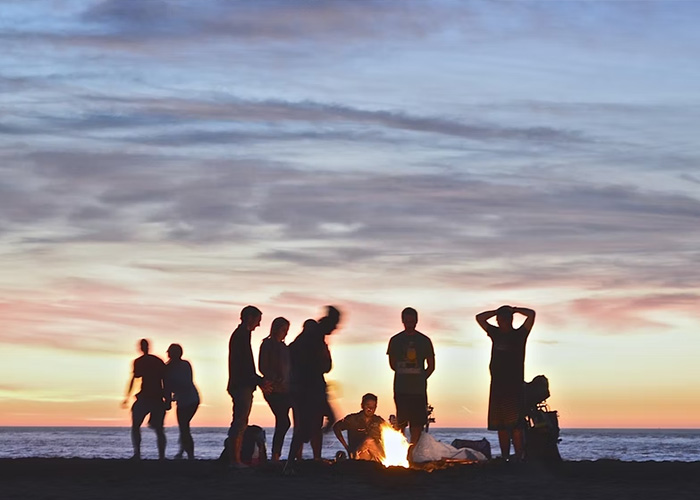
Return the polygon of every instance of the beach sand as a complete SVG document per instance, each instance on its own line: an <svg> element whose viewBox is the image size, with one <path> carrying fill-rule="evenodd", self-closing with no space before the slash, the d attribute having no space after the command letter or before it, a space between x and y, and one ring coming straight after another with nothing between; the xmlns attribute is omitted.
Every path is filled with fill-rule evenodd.
<svg viewBox="0 0 700 500"><path fill-rule="evenodd" d="M379 464L347 461L335 464L303 462L294 476L282 476L280 467L271 465L232 472L216 461L142 461L87 459L1 459L0 464L0 498L7 499L185 499L322 499L436 499L445 498L478 499L663 499L700 499L700 462L624 462L609 460L589 462L564 462L556 465L499 463L447 465L432 471L394 468L385 469Z"/></svg>

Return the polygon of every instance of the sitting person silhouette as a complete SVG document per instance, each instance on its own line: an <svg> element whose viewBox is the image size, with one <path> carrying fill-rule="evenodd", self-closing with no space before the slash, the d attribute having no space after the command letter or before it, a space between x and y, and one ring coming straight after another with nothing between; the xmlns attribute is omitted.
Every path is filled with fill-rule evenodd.
<svg viewBox="0 0 700 500"><path fill-rule="evenodd" d="M350 458L361 460L380 461L384 456L384 452L381 439L381 428L385 421L375 414L377 406L377 396L368 392L362 398L360 412L350 414L333 424L333 430L336 436L347 452ZM343 435L343 431L347 431L347 442Z"/></svg>

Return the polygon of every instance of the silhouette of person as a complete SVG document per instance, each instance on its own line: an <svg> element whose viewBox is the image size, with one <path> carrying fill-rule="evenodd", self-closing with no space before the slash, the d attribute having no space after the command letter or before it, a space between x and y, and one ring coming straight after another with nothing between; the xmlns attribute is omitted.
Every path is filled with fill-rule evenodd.
<svg viewBox="0 0 700 500"><path fill-rule="evenodd" d="M310 442L314 459L321 460L322 428L324 415L326 408L326 396L324 374L330 371L332 364L330 352L324 340L324 335L317 322L311 318L304 322L302 331L290 345L289 350L291 365L291 383L292 405L294 424L293 435L285 471L291 471L291 465L295 459L300 458L303 443Z"/></svg>
<svg viewBox="0 0 700 500"><path fill-rule="evenodd" d="M384 455L381 437L381 427L386 422L382 418L375 414L377 406L377 396L368 392L362 398L360 412L350 414L333 424L333 430L336 436L347 452L350 458L361 460L381 461ZM347 443L343 435L343 431L347 432Z"/></svg>
<svg viewBox="0 0 700 500"><path fill-rule="evenodd" d="M249 304L241 310L240 316L241 322L231 335L229 342L229 357L228 361L229 375L227 390L232 399L233 407L232 421L228 432L231 455L231 468L243 468L247 467L241 460L241 451L243 435L248 425L249 416L252 408L253 394L257 386L260 386L264 393L269 391L269 385L256 372L251 345L251 333L261 324L262 312L257 308Z"/></svg>
<svg viewBox="0 0 700 500"><path fill-rule="evenodd" d="M535 320L535 310L504 305L497 309L480 313L475 317L478 323L491 339L492 343L491 358L489 367L491 376L488 415L488 430L497 430L502 457L508 460L510 456L510 444L512 440L515 455L514 460L519 461L524 458L524 438L523 431L525 426L524 389L524 366L526 342ZM513 328L513 316L517 313L524 315L526 319L518 329ZM487 321L495 315L497 326Z"/></svg>
<svg viewBox="0 0 700 500"><path fill-rule="evenodd" d="M387 351L390 367L395 372L393 386L396 411L397 428L403 432L408 424L410 431L411 444L415 445L419 439L423 428L428 422L427 380L435 370L435 357L432 342L427 336L416 330L418 319L418 313L414 308L406 307L401 314L404 330L393 336L390 340Z"/></svg>
<svg viewBox="0 0 700 500"><path fill-rule="evenodd" d="M264 339L260 347L258 365L265 381L270 383L271 390L264 397L275 417L275 429L272 444L272 461L279 461L284 438L290 427L289 412L291 408L290 383L290 359L288 346L284 343L290 324L288 320L282 317L273 319L270 330L270 335Z"/></svg>
<svg viewBox="0 0 700 500"><path fill-rule="evenodd" d="M140 427L147 415L149 415L148 425L156 432L159 460L165 460L166 439L164 431L164 420L167 406L163 384L163 380L165 372L165 364L160 358L149 353L149 341L143 338L139 343L142 355L133 361L133 373L127 388L125 399L122 403L122 407L127 407L130 396L136 379L141 377L141 390L135 395L136 399L131 408L132 423L131 430L131 438L134 451L133 458L138 460L142 457L140 451L141 439Z"/></svg>
<svg viewBox="0 0 700 500"><path fill-rule="evenodd" d="M340 311L335 306L329 305L326 308L326 315L318 320L319 327L324 336L327 336L333 333L337 328L340 321ZM330 402L328 391L328 385L325 383L325 401L324 416L327 420L326 424L323 428L323 432L329 432L337 418Z"/></svg>
<svg viewBox="0 0 700 500"><path fill-rule="evenodd" d="M190 460L194 459L194 442L191 434L190 423L197 410L200 403L200 397L193 381L193 373L191 365L188 361L182 359L183 351L179 344L171 344L167 351L169 360L166 366L164 384L167 402L176 401L177 405L176 413L179 430L179 450L175 457L180 460L185 452Z"/></svg>

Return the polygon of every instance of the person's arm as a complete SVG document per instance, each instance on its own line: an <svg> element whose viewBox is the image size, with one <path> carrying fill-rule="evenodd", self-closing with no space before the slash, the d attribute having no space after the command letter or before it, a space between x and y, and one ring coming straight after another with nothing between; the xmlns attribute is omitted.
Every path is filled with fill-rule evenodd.
<svg viewBox="0 0 700 500"><path fill-rule="evenodd" d="M345 426L344 419L337 421L333 426L333 430L335 435L344 448L350 457L350 452L347 443L343 434L343 430L345 430Z"/></svg>
<svg viewBox="0 0 700 500"><path fill-rule="evenodd" d="M477 323L481 326L484 331L488 332L489 327L491 327L490 323L488 323L488 320L496 315L496 310L488 310L490 311L485 311L476 315L476 319Z"/></svg>
<svg viewBox="0 0 700 500"><path fill-rule="evenodd" d="M120 405L124 408L126 408L127 407L134 384L136 378L132 375L128 384L125 396L125 398Z"/></svg>
<svg viewBox="0 0 700 500"><path fill-rule="evenodd" d="M427 346L426 357L427 367L425 372L426 380L431 376L435 369L435 355L433 345L431 340L427 337L425 337L427 340Z"/></svg>
<svg viewBox="0 0 700 500"><path fill-rule="evenodd" d="M166 410L170 410L173 401L172 396L174 389L172 382L172 373L173 365L167 365L165 371L163 379L163 384L164 394L165 400Z"/></svg>
<svg viewBox="0 0 700 500"><path fill-rule="evenodd" d="M128 404L133 387L135 382L136 374L135 372L136 368L136 362L134 362L132 370L132 375L128 384L126 392L125 397L121 404L122 408L127 408Z"/></svg>
<svg viewBox="0 0 700 500"><path fill-rule="evenodd" d="M435 355L431 356L426 359L427 363L427 367L425 373L426 379L430 377L434 371L435 369Z"/></svg>
<svg viewBox="0 0 700 500"><path fill-rule="evenodd" d="M332 360L331 356L330 351L325 341L321 342L322 346L319 346L320 353L319 360L321 360L321 364L320 368L323 373L327 373L331 371L332 367Z"/></svg>
<svg viewBox="0 0 700 500"><path fill-rule="evenodd" d="M271 349L269 349L269 346L266 340L263 340L262 344L260 345L258 361L258 368L260 372L264 378L269 379L272 371Z"/></svg>
<svg viewBox="0 0 700 500"><path fill-rule="evenodd" d="M527 308L517 307L513 307L513 313L519 313L525 316L526 318L521 328L525 328L528 332L531 330L534 324L535 318L535 311L531 309Z"/></svg>
<svg viewBox="0 0 700 500"><path fill-rule="evenodd" d="M394 371L396 371L396 356L392 348L392 341L390 340L387 351L387 355L389 356L389 360L390 368Z"/></svg>

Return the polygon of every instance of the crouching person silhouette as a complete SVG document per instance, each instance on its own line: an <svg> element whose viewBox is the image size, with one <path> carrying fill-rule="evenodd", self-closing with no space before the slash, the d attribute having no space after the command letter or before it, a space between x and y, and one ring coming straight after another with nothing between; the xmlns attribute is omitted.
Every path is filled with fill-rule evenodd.
<svg viewBox="0 0 700 500"><path fill-rule="evenodd" d="M377 396L368 392L362 398L360 412L350 414L333 424L333 430L336 436L347 452L350 458L360 460L381 461L384 456L381 438L381 428L385 421L379 416L375 414L377 406ZM347 442L343 435L343 431L347 432Z"/></svg>

